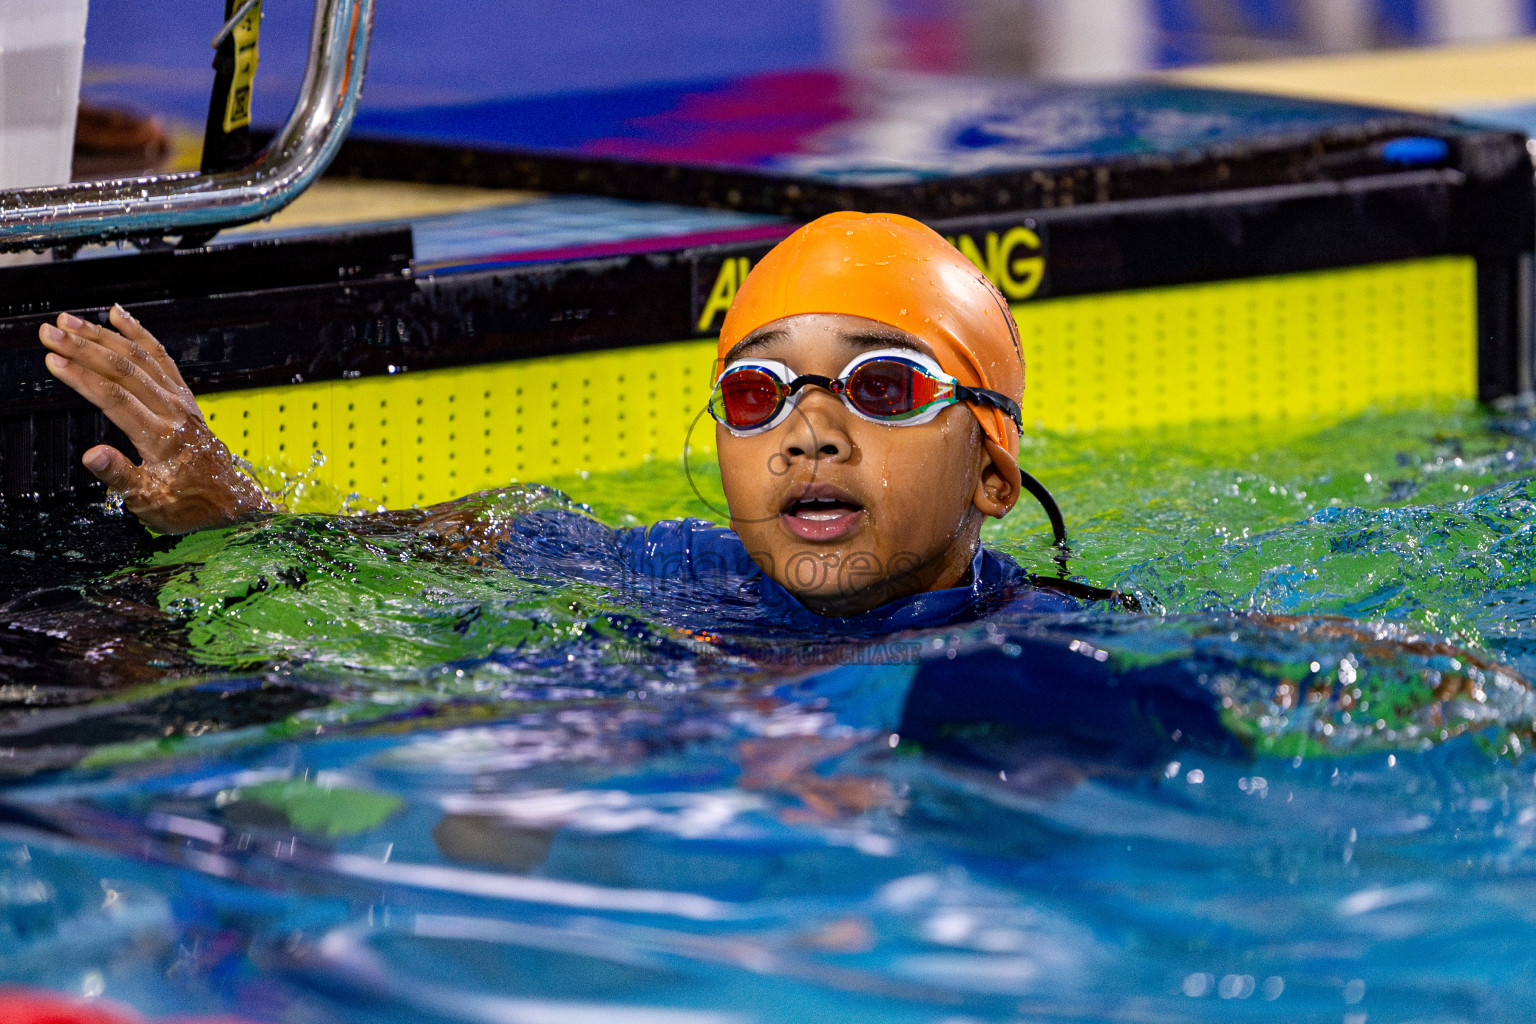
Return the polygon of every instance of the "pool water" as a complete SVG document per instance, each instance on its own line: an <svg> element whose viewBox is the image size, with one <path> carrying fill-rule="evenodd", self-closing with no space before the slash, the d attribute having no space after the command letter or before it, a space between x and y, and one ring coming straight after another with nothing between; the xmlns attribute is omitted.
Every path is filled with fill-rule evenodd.
<svg viewBox="0 0 1536 1024"><path fill-rule="evenodd" d="M150 539L109 509L9 510L0 522L0 701L0 978L128 1003L150 1018L224 1013L255 1021L562 1022L1212 1020L1435 1021L1526 1019L1536 1012L1536 776L1527 755L1536 713L1536 422L1520 413L1457 407L1367 416L1332 426L1250 426L1027 440L1022 461L1057 493L1072 532L1071 574L1136 597L1139 614L1106 603L1050 618L1006 611L984 624L871 641L769 630L705 592L616 587L590 557L603 529L724 507L709 469L657 463L629 473L519 486L476 498L460 514L489 520L549 516L561 529L516 571L469 562L421 511L350 517L312 511L180 539ZM963 689L1050 649L1101 664L1125 685L1066 702L1066 727L1027 734L971 730L926 743L901 735L906 688L932 675ZM1166 735L1075 725L1139 700L1136 680L1157 677L1210 708L1220 734ZM1043 576L1057 571L1043 514L1024 506L985 538Z"/></svg>

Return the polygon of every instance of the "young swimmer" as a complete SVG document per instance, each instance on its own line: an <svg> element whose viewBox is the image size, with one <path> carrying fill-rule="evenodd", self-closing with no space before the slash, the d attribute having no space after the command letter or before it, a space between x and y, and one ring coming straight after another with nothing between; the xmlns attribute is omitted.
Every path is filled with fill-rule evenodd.
<svg viewBox="0 0 1536 1024"><path fill-rule="evenodd" d="M1049 611L1075 606L1069 599L1032 588L1015 562L980 546L983 521L1005 516L1019 499L1019 406L1025 375L1015 323L1000 292L960 253L922 223L897 215L835 213L808 224L777 246L748 276L724 322L711 407L731 530L698 521L667 522L618 534L619 556L631 572L659 579L693 579L712 572L740 582L743 598L791 622L836 618L869 630L931 625L979 613L1007 598ZM138 467L109 445L92 448L82 460L151 530L178 533L225 525L275 509L205 425L194 398L164 348L120 307L112 308L110 330L65 314L39 330L52 374L98 406L133 440L144 459ZM511 536L494 537L503 560L515 568L519 545L538 542L538 525L519 524Z"/></svg>

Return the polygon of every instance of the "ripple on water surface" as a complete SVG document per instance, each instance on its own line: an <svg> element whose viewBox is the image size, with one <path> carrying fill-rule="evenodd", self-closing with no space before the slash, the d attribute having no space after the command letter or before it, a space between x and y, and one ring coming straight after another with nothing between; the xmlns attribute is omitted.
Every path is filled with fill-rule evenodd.
<svg viewBox="0 0 1536 1024"><path fill-rule="evenodd" d="M0 540L8 588L0 644L1 758L10 780L0 805L0 977L128 1002L150 1017L239 1012L253 1020L645 1021L1195 1019L1374 1021L1518 1019L1532 1015L1536 787L1529 762L1535 447L1527 420L1459 410L1371 417L1278 439L1272 427L1029 440L1024 462L1055 490L1074 528L1072 572L1137 596L1142 614L1099 607L1049 618L1002 612L991 623L866 643L774 633L707 593L619 587L603 571L601 527L708 513L716 484L665 465L605 478L553 481L567 493L514 487L461 508L472 519L562 515L559 541L515 573L467 561L440 523L424 534L420 512L363 517L298 514L178 540L150 540L100 511L7 511ZM1099 666L1107 688L1067 692L1045 679L997 724L902 735L906 690L998 678L1061 657ZM1025 507L987 536L1039 573L1054 572L1043 517Z"/></svg>

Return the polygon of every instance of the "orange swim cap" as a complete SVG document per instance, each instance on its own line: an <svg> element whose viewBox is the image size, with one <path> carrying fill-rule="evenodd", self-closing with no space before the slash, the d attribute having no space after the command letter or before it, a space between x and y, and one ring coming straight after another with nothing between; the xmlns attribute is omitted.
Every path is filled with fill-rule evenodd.
<svg viewBox="0 0 1536 1024"><path fill-rule="evenodd" d="M965 386L994 390L1018 402L1024 389L1024 369L1016 324L1002 295L974 264L929 227L903 215L836 212L809 223L777 245L746 277L725 317L717 349L720 363L739 342L761 327L789 316L813 313L853 315L898 328L928 343L942 368ZM992 457L1017 488L1020 484L1017 461L1019 438L1015 423L999 409L967 403L983 429Z"/></svg>

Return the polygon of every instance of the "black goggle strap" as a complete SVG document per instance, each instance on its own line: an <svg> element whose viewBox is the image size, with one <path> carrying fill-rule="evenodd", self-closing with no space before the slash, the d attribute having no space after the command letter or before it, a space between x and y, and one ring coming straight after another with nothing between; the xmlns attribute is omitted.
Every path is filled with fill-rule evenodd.
<svg viewBox="0 0 1536 1024"><path fill-rule="evenodd" d="M1140 613L1143 609L1138 598L1133 595L1064 578L1045 577L1032 574L1028 577L1030 584L1041 589L1064 594L1071 597L1088 602L1108 601L1127 611Z"/></svg>
<svg viewBox="0 0 1536 1024"><path fill-rule="evenodd" d="M1057 552L1053 557L1063 577L1067 574L1067 563L1071 553L1068 543L1064 518L1057 503L1051 493L1037 478L1020 468L1021 484L1040 504L1049 519ZM1000 410L1012 419L1022 434L1021 408L1017 403L999 393L990 390L973 388L956 384L956 395L962 401L983 405Z"/></svg>
<svg viewBox="0 0 1536 1024"><path fill-rule="evenodd" d="M1071 554L1063 515L1052 493L1036 478L1020 467L1021 485L1036 499L1048 517L1053 535L1053 546L1057 549L1052 559L1058 564L1058 571L1064 582L1068 572L1068 564ZM1017 403L997 392L956 384L956 392L958 399L998 409L1009 416L1022 434L1021 408ZM1075 582L1072 587L1085 590L1098 590Z"/></svg>
<svg viewBox="0 0 1536 1024"><path fill-rule="evenodd" d="M985 389L972 388L956 383L956 396L960 401L983 405L1004 412L1015 424L1017 429L1022 433L1022 424L1021 409L1018 403L997 392Z"/></svg>
<svg viewBox="0 0 1536 1024"><path fill-rule="evenodd" d="M1067 543L1067 535L1063 516L1057 503L1049 491L1040 481L1024 470L1020 469L1021 482L1024 488L1034 497L1044 510L1050 522L1055 545L1061 553L1056 561L1065 569L1065 559L1070 553Z"/></svg>
<svg viewBox="0 0 1536 1024"><path fill-rule="evenodd" d="M1022 484L1044 509L1051 523L1056 551L1051 558L1057 564L1058 579L1030 574L1029 579L1034 586L1064 594L1080 600L1091 602L1108 601L1127 611L1138 612L1142 610L1139 600L1133 595L1069 579L1068 563L1072 553L1067 541L1064 519L1058 505L1046 487L1029 473L1020 469Z"/></svg>
<svg viewBox="0 0 1536 1024"><path fill-rule="evenodd" d="M1088 602L1108 601L1127 611L1140 612L1142 608L1140 601L1134 595L1069 579L1068 563L1072 553L1067 541L1064 519L1058 505L1046 487L1029 473L1020 469L1022 484L1036 499L1046 512L1052 527L1056 551L1051 558L1058 566L1058 578L1043 577L1031 574L1029 578L1032 584L1043 589L1052 590Z"/></svg>

